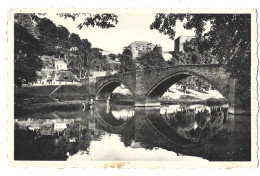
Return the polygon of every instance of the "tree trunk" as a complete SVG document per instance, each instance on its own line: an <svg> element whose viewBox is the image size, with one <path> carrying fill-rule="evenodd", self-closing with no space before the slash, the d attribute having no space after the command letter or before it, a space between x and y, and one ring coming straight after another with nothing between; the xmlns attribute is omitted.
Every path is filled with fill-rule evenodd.
<svg viewBox="0 0 260 176"><path fill-rule="evenodd" d="M79 65L79 79L81 79L81 67Z"/></svg>

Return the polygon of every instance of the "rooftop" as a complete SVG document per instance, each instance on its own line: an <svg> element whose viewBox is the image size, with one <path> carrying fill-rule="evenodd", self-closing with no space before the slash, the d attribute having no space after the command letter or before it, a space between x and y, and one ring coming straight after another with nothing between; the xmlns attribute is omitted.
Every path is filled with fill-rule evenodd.
<svg viewBox="0 0 260 176"><path fill-rule="evenodd" d="M57 64L66 64L63 60L59 60L54 62Z"/></svg>
<svg viewBox="0 0 260 176"><path fill-rule="evenodd" d="M153 44L151 42L143 41L135 41L133 42L129 45L136 44Z"/></svg>

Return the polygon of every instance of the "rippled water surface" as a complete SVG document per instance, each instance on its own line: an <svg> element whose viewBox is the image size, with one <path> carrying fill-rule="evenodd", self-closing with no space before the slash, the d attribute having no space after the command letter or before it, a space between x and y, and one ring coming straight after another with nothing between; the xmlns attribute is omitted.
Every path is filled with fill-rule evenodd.
<svg viewBox="0 0 260 176"><path fill-rule="evenodd" d="M251 152L250 116L242 115L231 115L227 113L228 108L224 106L186 105L171 105L149 108L136 108L132 106L120 105L109 105L100 103L90 110L43 112L33 113L15 117L15 160L22 160L96 160L100 161L115 160L124 160L169 161L194 160L227 161L247 161L251 159Z"/></svg>

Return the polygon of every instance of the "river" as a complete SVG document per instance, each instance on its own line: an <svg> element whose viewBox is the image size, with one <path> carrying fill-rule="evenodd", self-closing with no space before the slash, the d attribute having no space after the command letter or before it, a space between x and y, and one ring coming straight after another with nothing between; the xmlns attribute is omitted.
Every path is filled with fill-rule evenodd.
<svg viewBox="0 0 260 176"><path fill-rule="evenodd" d="M90 110L61 111L43 112L36 112L15 116L15 141L14 154L15 160L56 160L105 161L192 161L196 160L203 161L251 161L251 125L250 116L244 115L232 115L227 113L228 109L227 106L208 106L199 104L187 105L163 105L159 107L153 107L139 108L128 105L112 105L100 102Z"/></svg>

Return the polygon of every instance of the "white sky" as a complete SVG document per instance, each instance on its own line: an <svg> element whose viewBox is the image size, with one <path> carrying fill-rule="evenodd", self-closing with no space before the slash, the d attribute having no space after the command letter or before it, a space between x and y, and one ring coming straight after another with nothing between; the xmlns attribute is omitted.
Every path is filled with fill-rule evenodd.
<svg viewBox="0 0 260 176"><path fill-rule="evenodd" d="M154 44L159 44L163 47L163 51L174 51L174 41L167 36L160 33L156 30L150 30L150 24L155 20L155 14L117 14L119 22L115 28L103 29L96 27L83 27L80 31L77 27L78 24L84 20L79 18L74 21L71 19L65 19L61 18L55 14L46 14L45 18L46 17L53 21L57 25L62 25L66 27L71 33L73 32L79 35L82 39L86 38L92 43L92 47L96 47L111 51L116 54L118 53L122 53L123 48L129 44L134 41L145 41L150 42ZM175 38L180 35L189 36L194 36L194 30L184 30L182 24L179 22L177 22Z"/></svg>

